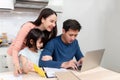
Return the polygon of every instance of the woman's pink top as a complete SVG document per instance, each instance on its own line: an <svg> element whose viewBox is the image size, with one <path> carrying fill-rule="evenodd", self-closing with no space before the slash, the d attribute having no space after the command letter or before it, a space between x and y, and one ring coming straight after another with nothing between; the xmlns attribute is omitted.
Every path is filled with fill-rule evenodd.
<svg viewBox="0 0 120 80"><path fill-rule="evenodd" d="M18 59L18 55L19 51L25 47L25 39L28 33L31 29L35 27L35 25L29 22L26 23L22 26L15 39L14 41L13 39L13 41L9 48L8 49L7 53L10 55L12 55L13 59L13 63L15 64L20 62L17 61L19 61Z"/></svg>

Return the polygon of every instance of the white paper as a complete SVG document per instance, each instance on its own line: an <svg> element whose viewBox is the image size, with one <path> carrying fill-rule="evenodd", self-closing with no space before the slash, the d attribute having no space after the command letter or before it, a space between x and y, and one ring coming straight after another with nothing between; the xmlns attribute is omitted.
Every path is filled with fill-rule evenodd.
<svg viewBox="0 0 120 80"><path fill-rule="evenodd" d="M8 74L4 75L0 75L0 80L22 80L22 75L20 75L16 77L12 74Z"/></svg>
<svg viewBox="0 0 120 80"><path fill-rule="evenodd" d="M45 71L48 78L55 77L56 77L55 74L57 72L63 72L67 71L67 69L59 68L52 68L44 67L44 71Z"/></svg>

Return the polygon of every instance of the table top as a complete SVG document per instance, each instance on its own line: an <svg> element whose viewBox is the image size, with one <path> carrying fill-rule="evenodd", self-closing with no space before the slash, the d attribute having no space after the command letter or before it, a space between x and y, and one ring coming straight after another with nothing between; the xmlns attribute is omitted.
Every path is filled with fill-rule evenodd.
<svg viewBox="0 0 120 80"><path fill-rule="evenodd" d="M120 73L115 72L101 67L98 67L84 72L73 72L82 80L120 80Z"/></svg>
<svg viewBox="0 0 120 80"><path fill-rule="evenodd" d="M115 72L101 67L97 67L97 68L92 69L84 72L72 71L74 74L82 80L120 80L120 73ZM11 79L14 80L57 80L57 78L44 78L40 77L37 73L30 73L28 74L23 74L18 77L20 79ZM7 76L10 78L11 74L14 78L13 73L14 72L2 72L4 73L0 73L0 80L12 80L10 79L4 78Z"/></svg>

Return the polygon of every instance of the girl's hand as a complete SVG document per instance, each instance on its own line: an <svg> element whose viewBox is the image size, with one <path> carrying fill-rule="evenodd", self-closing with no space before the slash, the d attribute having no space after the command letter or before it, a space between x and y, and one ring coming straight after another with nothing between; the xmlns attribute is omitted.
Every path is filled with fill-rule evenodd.
<svg viewBox="0 0 120 80"><path fill-rule="evenodd" d="M34 64L25 57L21 55L20 58L20 59L22 70L23 73L27 73L31 71L34 71L33 65Z"/></svg>
<svg viewBox="0 0 120 80"><path fill-rule="evenodd" d="M42 56L42 60L45 61L52 60L52 56L46 55L44 56Z"/></svg>
<svg viewBox="0 0 120 80"><path fill-rule="evenodd" d="M28 60L22 67L23 71L23 72L27 74L27 73L32 72L34 71L33 64L32 62Z"/></svg>

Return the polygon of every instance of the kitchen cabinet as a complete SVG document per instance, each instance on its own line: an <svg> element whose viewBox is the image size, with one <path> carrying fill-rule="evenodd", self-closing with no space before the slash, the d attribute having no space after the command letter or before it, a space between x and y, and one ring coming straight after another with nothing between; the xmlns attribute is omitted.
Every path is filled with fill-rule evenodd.
<svg viewBox="0 0 120 80"><path fill-rule="evenodd" d="M2 55L0 55L0 72L8 71L7 58L8 57L4 54Z"/></svg>
<svg viewBox="0 0 120 80"><path fill-rule="evenodd" d="M12 62L12 58L7 54L7 51L8 47L0 47L0 72L10 71L13 70Z"/></svg>
<svg viewBox="0 0 120 80"><path fill-rule="evenodd" d="M1 10L5 9L6 10L10 9L14 9L14 0L0 0L0 9L3 9Z"/></svg>

